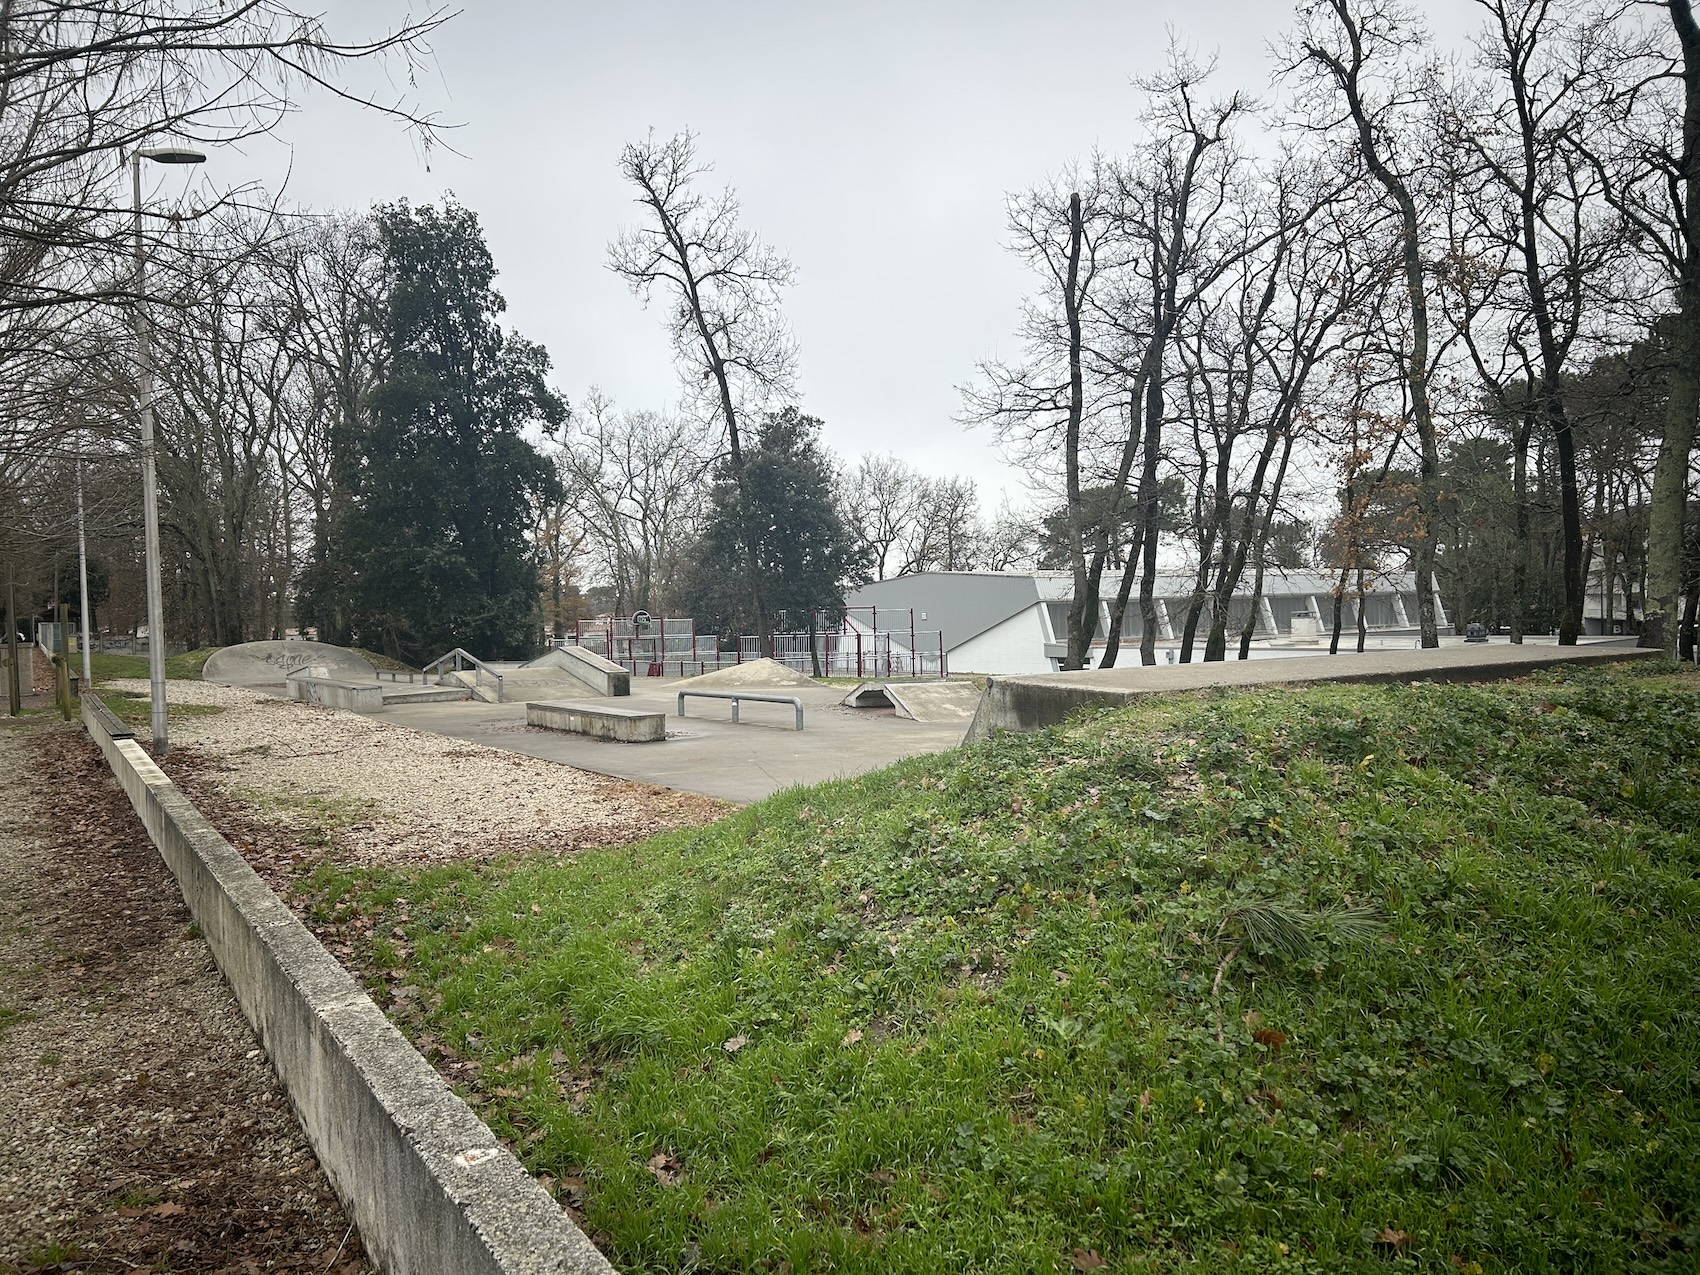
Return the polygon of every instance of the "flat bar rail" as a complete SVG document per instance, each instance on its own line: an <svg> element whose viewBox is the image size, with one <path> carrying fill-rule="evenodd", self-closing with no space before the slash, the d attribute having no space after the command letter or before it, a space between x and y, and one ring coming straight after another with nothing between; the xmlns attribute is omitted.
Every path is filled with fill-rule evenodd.
<svg viewBox="0 0 1700 1275"><path fill-rule="evenodd" d="M458 647L423 667L422 675L436 675L436 685L442 685L448 672L459 672L469 666L475 670L475 685L481 685L486 674L495 680L496 688L496 703L504 703L503 675L463 649ZM452 661L452 669L444 669L444 665Z"/></svg>
<svg viewBox="0 0 1700 1275"><path fill-rule="evenodd" d="M802 702L799 697L742 691L713 691L692 690L677 692L677 715L681 718L686 717L685 702L688 697L728 700L732 701L732 723L740 722L739 701L750 701L789 704L795 709L795 730L800 731L804 730L803 717L804 712Z"/></svg>

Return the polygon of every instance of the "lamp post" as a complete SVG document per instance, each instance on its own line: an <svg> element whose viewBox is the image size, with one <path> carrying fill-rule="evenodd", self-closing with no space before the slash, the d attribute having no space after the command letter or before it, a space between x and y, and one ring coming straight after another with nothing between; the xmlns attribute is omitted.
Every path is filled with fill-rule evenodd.
<svg viewBox="0 0 1700 1275"><path fill-rule="evenodd" d="M168 749L165 685L165 656L153 413L153 378L146 319L143 306L146 293L141 191L141 160L146 159L165 164L197 164L205 161L205 154L185 147L140 148L131 153L134 248L134 319L142 465L146 576L146 605L149 640L150 715L152 740L156 756L162 756Z"/></svg>

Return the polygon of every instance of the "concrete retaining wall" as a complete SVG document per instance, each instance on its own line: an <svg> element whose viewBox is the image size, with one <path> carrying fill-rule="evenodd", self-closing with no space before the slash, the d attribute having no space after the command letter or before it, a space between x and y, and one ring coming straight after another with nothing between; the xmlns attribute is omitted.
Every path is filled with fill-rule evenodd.
<svg viewBox="0 0 1700 1275"><path fill-rule="evenodd" d="M1516 677L1553 664L1603 662L1657 656L1657 651L1636 649L1631 638L1621 643L1602 643L1568 647L1504 644L1327 656L1122 668L990 680L963 742L982 740L1002 731L1020 732L1037 730L1061 722L1080 709L1122 706L1147 695L1226 687L1289 686L1333 682L1477 681Z"/></svg>
<svg viewBox="0 0 1700 1275"><path fill-rule="evenodd" d="M223 974L289 1095L309 1140L376 1264L389 1275L440 1272L528 1275L612 1275L612 1267L487 1128L390 1023L353 979L131 739L115 738L103 728L96 696L83 697L83 719L171 870Z"/></svg>
<svg viewBox="0 0 1700 1275"><path fill-rule="evenodd" d="M666 714L660 711L649 711L560 702L531 702L526 705L528 725L625 743L664 742L666 735Z"/></svg>
<svg viewBox="0 0 1700 1275"><path fill-rule="evenodd" d="M286 678L291 697L299 701L362 713L371 713L380 710L384 703L384 687L375 680L368 682L318 677L307 675L292 675Z"/></svg>

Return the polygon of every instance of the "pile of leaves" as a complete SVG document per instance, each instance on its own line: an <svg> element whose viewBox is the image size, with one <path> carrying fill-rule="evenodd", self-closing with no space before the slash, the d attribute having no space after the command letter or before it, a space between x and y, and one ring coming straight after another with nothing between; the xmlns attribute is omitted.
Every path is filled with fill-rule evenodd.
<svg viewBox="0 0 1700 1275"><path fill-rule="evenodd" d="M1353 687L1166 698L774 798L709 827L575 856L402 875L325 868L314 883L317 921L337 927L395 1015L621 1266L676 1271L1205 1270L1691 1270L1700 1258L1700 966L1700 678L1659 665L1554 673L1505 685Z"/></svg>

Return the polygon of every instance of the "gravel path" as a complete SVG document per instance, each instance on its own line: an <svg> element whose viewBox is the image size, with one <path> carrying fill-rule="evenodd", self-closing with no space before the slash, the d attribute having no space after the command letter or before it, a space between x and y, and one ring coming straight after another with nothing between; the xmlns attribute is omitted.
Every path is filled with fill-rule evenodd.
<svg viewBox="0 0 1700 1275"><path fill-rule="evenodd" d="M209 788L244 805L255 817L282 825L320 827L341 859L359 864L426 864L527 852L559 852L638 840L668 828L710 821L729 808L706 797L611 778L346 712L208 683L173 680L168 691L172 703L217 705L223 712L175 721L166 769L193 797ZM147 694L145 681L117 681L109 689Z"/></svg>
<svg viewBox="0 0 1700 1275"><path fill-rule="evenodd" d="M359 1245L307 1145L283 1094L188 916L175 885L99 756L78 727L36 720L0 724L0 1093L0 1271L314 1272L353 1275L368 1271Z"/></svg>

